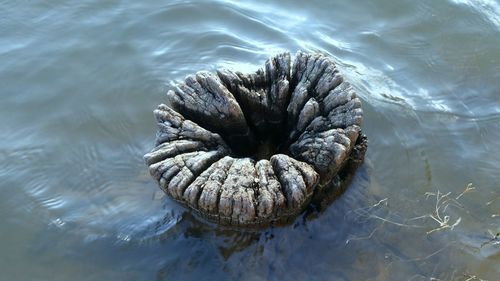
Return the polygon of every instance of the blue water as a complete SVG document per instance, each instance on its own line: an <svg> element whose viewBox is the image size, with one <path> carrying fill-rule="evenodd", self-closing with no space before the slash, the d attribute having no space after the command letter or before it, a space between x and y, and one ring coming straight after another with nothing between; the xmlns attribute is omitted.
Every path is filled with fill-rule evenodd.
<svg viewBox="0 0 500 281"><path fill-rule="evenodd" d="M0 231L0 280L432 280L498 280L500 252L497 234L500 230L500 2L492 0L402 1L170 1L0 1ZM309 210L288 226L248 232L226 229L202 221L161 194L141 158L154 144L155 122L151 111L164 100L171 83L197 71L223 67L252 72L270 56L285 50L317 51L331 55L363 101L365 120L363 129L370 141L366 159L345 195L320 212ZM436 204L436 192L447 195ZM470 182L472 190L460 196Z"/></svg>

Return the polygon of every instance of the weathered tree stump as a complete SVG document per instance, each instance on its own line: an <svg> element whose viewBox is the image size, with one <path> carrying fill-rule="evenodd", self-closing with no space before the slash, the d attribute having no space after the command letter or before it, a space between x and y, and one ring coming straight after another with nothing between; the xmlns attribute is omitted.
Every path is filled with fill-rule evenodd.
<svg viewBox="0 0 500 281"><path fill-rule="evenodd" d="M166 194L194 210L204 217L225 225L254 226L284 221L297 215L310 203L313 197L321 201L324 194L338 194L363 160L367 145L366 137L361 133L362 113L361 102L350 85L342 77L333 61L324 55L298 52L292 64L289 52L280 54L266 61L265 68L251 74L245 74L224 69L216 73L200 72L190 76L167 93L167 105L162 104L154 111L158 124L156 147L144 157L152 175Z"/></svg>

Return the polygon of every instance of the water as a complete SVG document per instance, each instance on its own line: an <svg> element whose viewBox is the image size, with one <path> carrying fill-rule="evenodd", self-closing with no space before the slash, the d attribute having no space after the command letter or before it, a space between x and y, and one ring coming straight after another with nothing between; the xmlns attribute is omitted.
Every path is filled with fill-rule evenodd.
<svg viewBox="0 0 500 281"><path fill-rule="evenodd" d="M500 173L500 3L494 0L402 1L272 1L253 2L234 1L0 1L0 253L0 280L285 280L461 280L498 280L500 251L494 236L499 230L500 200ZM320 51L332 55L363 101L365 113L364 130L370 141L366 162L357 173L349 191L322 212L308 211L289 226L246 232L225 229L200 221L160 193L141 158L153 145L155 128L152 109L163 100L170 83L196 71L228 67L242 71L255 70L268 56L284 50ZM426 192L450 193L440 210L442 225L427 216L435 211L436 197ZM476 190L459 196L469 182Z"/></svg>

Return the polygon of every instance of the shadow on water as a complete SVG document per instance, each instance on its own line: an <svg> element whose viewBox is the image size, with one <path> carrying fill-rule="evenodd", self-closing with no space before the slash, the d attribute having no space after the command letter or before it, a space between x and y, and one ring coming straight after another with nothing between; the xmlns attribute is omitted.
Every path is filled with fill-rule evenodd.
<svg viewBox="0 0 500 281"><path fill-rule="evenodd" d="M328 278L339 280L379 280L405 278L409 276L415 280L423 280L428 278L430 271L435 278L449 279L464 273L456 268L467 265L452 257L461 248L455 247L460 241L452 236L429 235L425 232L433 229L430 223L420 224L404 218L402 214L391 210L387 203L387 198L376 199L369 189L374 183L370 181L366 164L356 175L350 188L333 204L322 209L311 208L288 226L272 227L262 230L238 230L205 223L188 212L183 212L177 224L163 233L155 227L161 228L162 223L145 232L155 233L140 243L155 243L166 256L157 256L163 264L158 270L156 276L157 280L180 280L206 278L221 278L225 280L280 280L292 278L303 280L314 280ZM172 259L172 254L177 256Z"/></svg>

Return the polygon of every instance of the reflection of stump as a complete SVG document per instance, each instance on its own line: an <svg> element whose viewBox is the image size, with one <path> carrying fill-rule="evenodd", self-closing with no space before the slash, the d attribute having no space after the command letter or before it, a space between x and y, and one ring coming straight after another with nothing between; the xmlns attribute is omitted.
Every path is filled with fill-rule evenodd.
<svg viewBox="0 0 500 281"><path fill-rule="evenodd" d="M362 112L361 103L350 85L344 81L333 62L323 55L298 52L292 66L289 53L280 54L266 61L265 68L251 74L222 70L214 74L203 72L188 77L167 94L169 106L161 104L154 112L158 122L157 145L145 158L151 174L169 196L197 211L201 215L225 225L261 225L284 220L301 212L314 195L319 196L340 186L339 182L358 167L363 160L366 149L366 139L361 133Z"/></svg>

